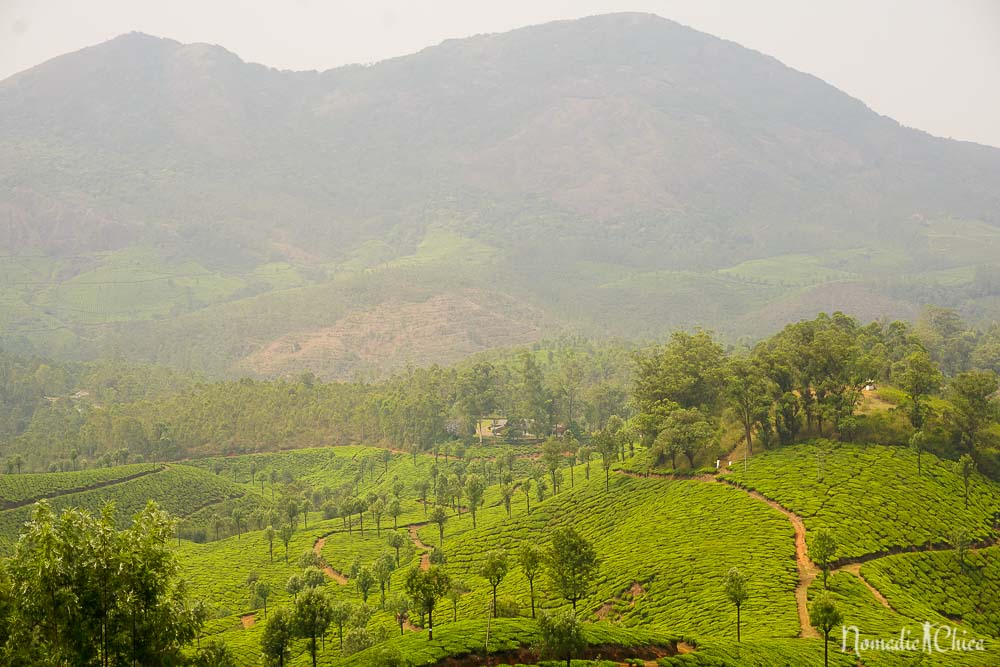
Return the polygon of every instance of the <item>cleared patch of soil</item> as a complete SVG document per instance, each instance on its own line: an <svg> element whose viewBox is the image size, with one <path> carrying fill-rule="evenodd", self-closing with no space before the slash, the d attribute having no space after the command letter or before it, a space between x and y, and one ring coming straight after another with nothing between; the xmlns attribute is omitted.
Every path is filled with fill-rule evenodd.
<svg viewBox="0 0 1000 667"><path fill-rule="evenodd" d="M255 613L249 613L241 616L241 622L244 629L252 628L255 624Z"/></svg>
<svg viewBox="0 0 1000 667"><path fill-rule="evenodd" d="M240 362L240 370L266 375L296 374L309 370L326 379L348 379L359 366L385 373L417 360L422 365L453 362L482 350L528 343L538 338L537 314L524 305L506 296L470 289L455 293L436 295L419 302L386 302L369 309L351 312L327 327L290 333L267 343Z"/></svg>

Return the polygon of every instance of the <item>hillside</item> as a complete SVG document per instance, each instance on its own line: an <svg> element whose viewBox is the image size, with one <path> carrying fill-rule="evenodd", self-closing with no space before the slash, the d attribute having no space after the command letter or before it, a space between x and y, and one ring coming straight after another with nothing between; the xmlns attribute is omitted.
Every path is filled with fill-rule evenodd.
<svg viewBox="0 0 1000 667"><path fill-rule="evenodd" d="M208 606L202 644L221 639L240 666L258 661L268 613L295 604L297 594L291 582L317 563L327 572L320 587L331 600L353 606L345 651L339 648L337 627L331 627L319 656L321 665L375 665L398 650L411 665L482 664L487 634L492 658L535 664L539 628L530 616L531 593L517 555L525 543L547 546L556 527L572 526L594 544L600 564L577 608L584 620L588 657L615 660L582 664L731 665L822 664L822 645L804 613L804 604L821 593L822 579L814 562L796 550L815 539L816 527L831 527L842 540L844 559L833 565L829 587L848 625L858 625L865 638L890 637L924 622L960 626L991 645L997 639L996 548L973 543L962 566L950 545L926 543L924 535L946 535L961 522L982 525L992 540L997 527L987 527L1000 485L976 476L975 502L963 509L959 474L927 454L920 493L898 486L854 482L878 458L883 479L914 478L913 454L901 448L816 442L786 447L753 457L749 470L683 479L639 475L626 471L633 458L613 463L608 490L597 461L589 479L583 464L562 460L563 488L543 500L532 497L530 513L519 488L508 515L495 474L487 485L475 528L467 510L446 506L443 545L418 496L419 481L490 470L489 459L441 459L427 453L413 457L368 447L336 447L195 461L205 471L175 464L165 471L134 467L60 474L7 476L0 494L9 494L11 485L41 493L83 481L91 483L145 471L147 480L162 477L156 498L186 517L220 489L260 504L261 514L245 509L243 535L237 534L223 507L211 506L229 521L221 537L202 544L183 539L171 547L180 558L181 573L193 596ZM412 607L401 631L391 609L411 567L420 567L428 551L440 550L459 593L441 600L434 616L434 641L429 641L422 617ZM932 655L871 651L863 655L863 664L882 667L910 664L989 665L996 661L989 651ZM386 554L395 555L389 535L402 535L398 566L389 573L385 610L377 582L369 591L365 614L354 566L368 568ZM260 521L280 519L289 497L326 497L297 518L287 547L277 538L271 545ZM751 597L743 610L741 644L732 636L737 617L720 584L725 572L735 565L750 575ZM511 564L497 591L506 616L487 622L491 587L480 571L487 553L505 549ZM380 519L363 507L337 516L345 493L399 500L399 516ZM535 582L534 596L540 613L566 606L546 573ZM866 531L895 521L896 506L910 521L890 536L897 541L866 540ZM819 487L809 466L816 446L831 446L825 462L827 488ZM513 461L510 470L518 487L531 478L534 458L527 451ZM288 664L310 665L306 642L295 640ZM251 594L250 580L269 586L268 609ZM831 647L831 665L858 665L854 656L842 653ZM757 485L766 496L736 486L733 482ZM61 508L77 503L69 496L52 501ZM872 520L860 527L852 507ZM910 553L885 554L887 544ZM0 535L10 537L10 526L2 525ZM796 464L805 474L789 473Z"/></svg>
<svg viewBox="0 0 1000 667"><path fill-rule="evenodd" d="M997 315L1000 150L936 138L898 125L834 88L758 53L651 15L614 14L444 42L407 57L320 72L279 71L244 62L224 48L131 34L50 61L0 82L0 343L16 350L88 358L110 353L218 373L284 374L309 368L326 377L377 374L412 363L446 362L493 346L523 343L563 330L630 336L657 336L671 326L705 324L732 336L759 335L816 310L845 310L863 317L911 317L922 302L959 306L976 319Z"/></svg>

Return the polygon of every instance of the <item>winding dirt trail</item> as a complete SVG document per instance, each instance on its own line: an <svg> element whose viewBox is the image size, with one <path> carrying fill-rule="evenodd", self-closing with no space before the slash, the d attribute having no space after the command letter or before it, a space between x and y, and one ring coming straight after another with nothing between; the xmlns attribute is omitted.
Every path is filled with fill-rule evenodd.
<svg viewBox="0 0 1000 667"><path fill-rule="evenodd" d="M832 572L843 571L849 572L856 576L859 580L885 608L895 611L882 593L878 590L866 579L860 574L861 562L846 565Z"/></svg>
<svg viewBox="0 0 1000 667"><path fill-rule="evenodd" d="M820 571L813 561L809 558L806 540L806 531L803 520L796 514L774 501L755 491L744 491L750 496L765 503L783 514L788 518L794 529L796 561L799 577L799 581L795 590L795 594L800 625L800 637L818 638L819 634L810 624L808 608L808 589Z"/></svg>
<svg viewBox="0 0 1000 667"><path fill-rule="evenodd" d="M425 523L422 523L420 524L409 524L408 529L409 535L412 542L417 549L423 552L421 556L421 570L428 570L430 566L429 553L432 548L421 541L418 532L418 528L429 524Z"/></svg>
<svg viewBox="0 0 1000 667"><path fill-rule="evenodd" d="M341 573L335 570L323 561L323 570L327 576L341 585L346 585L350 582L347 577ZM326 538L322 537L317 539L313 546L313 552L322 559L321 550L325 544Z"/></svg>
<svg viewBox="0 0 1000 667"><path fill-rule="evenodd" d="M800 625L800 638L818 638L819 634L810 624L808 606L808 589L822 570L809 558L806 540L806 528L801 517L777 502L756 491L750 490L732 482L714 475L707 474L692 476L682 476L659 473L639 473L628 471L616 470L617 473L634 478L655 478L679 481L692 481L722 483L738 489L755 499L765 503L786 516L792 525L794 532L796 562L799 578L795 591L796 602ZM830 570L831 574L842 571L851 573L866 587L880 604L887 609L895 611L885 596L861 574L860 569L863 563L898 553L913 553L949 549L948 545L934 544L912 545L908 548L864 555L859 557L844 559ZM992 546L998 542L993 538L970 545L972 550Z"/></svg>

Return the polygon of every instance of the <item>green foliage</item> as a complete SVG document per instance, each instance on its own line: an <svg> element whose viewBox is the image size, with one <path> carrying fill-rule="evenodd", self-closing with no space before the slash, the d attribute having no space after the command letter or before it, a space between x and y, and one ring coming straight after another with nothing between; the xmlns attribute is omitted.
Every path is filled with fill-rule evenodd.
<svg viewBox="0 0 1000 667"><path fill-rule="evenodd" d="M821 528L813 537L809 549L809 555L812 559L823 571L823 580L824 588L827 587L828 576L831 563L837 551L837 541L832 531L828 528Z"/></svg>
<svg viewBox="0 0 1000 667"><path fill-rule="evenodd" d="M91 664L100 660L109 665L123 662L147 665L171 665L180 661L183 647L194 638L200 624L178 574L177 560L165 547L172 534L170 519L151 502L133 518L131 527L121 531L116 530L113 505L107 505L99 516L73 509L58 515L44 502L36 505L9 562L0 561L0 592L9 594L4 622L7 627L0 649L5 664Z"/></svg>
<svg viewBox="0 0 1000 667"><path fill-rule="evenodd" d="M293 613L286 608L282 607L275 610L268 619L261 640L262 652L268 664L283 667L291 659L291 644L294 637L295 630Z"/></svg>
<svg viewBox="0 0 1000 667"><path fill-rule="evenodd" d="M494 618L498 617L497 607L496 590L506 575L509 567L506 552L501 550L494 550L487 553L479 574L489 582L492 588L492 601L491 608Z"/></svg>
<svg viewBox="0 0 1000 667"><path fill-rule="evenodd" d="M747 577L740 572L738 568L732 567L726 575L724 582L724 588L727 599L737 608L737 642L741 641L740 615L740 611L742 607L750 597L749 588L749 581Z"/></svg>
<svg viewBox="0 0 1000 667"><path fill-rule="evenodd" d="M720 635L731 632L736 622L736 609L725 604L719 585L720 563L745 562L747 553L755 554L742 570L756 583L749 608L767 608L768 614L750 614L744 621L746 633L754 637L796 636L799 632L793 593L797 581L791 528L785 516L739 490L725 484L633 478L613 474L610 494L604 491L604 481L596 479L556 495L534 507L530 515L522 511L509 520L501 509L483 520L479 529L450 537L448 569L471 588L459 604L460 617L483 614L489 607L491 587L479 574L485 553L497 548L512 553L547 544L557 527L571 526L592 545L600 564L577 605L581 617L613 619L631 627L657 624L680 632L704 635ZM498 595L516 595L526 611L530 605L531 586L519 556L519 567L511 568L498 589ZM533 587L537 603L545 610L564 604L561 593L545 577ZM692 526L711 526L711 539L693 539Z"/></svg>
<svg viewBox="0 0 1000 667"><path fill-rule="evenodd" d="M826 593L817 596L809 605L809 623L819 631L824 640L824 664L828 664L828 658L826 654L830 633L841 624L843 617L832 598Z"/></svg>
<svg viewBox="0 0 1000 667"><path fill-rule="evenodd" d="M110 468L98 468L71 472L10 474L0 476L0 498L3 502L0 509L6 509L15 504L30 504L34 501L120 482L139 475L160 470L162 468L154 464L132 464Z"/></svg>
<svg viewBox="0 0 1000 667"><path fill-rule="evenodd" d="M538 622L541 639L541 646L543 654L560 659L565 659L567 667L571 664L573 656L579 654L586 646L582 626L573 610L564 610L550 614L543 612Z"/></svg>
<svg viewBox="0 0 1000 667"><path fill-rule="evenodd" d="M436 565L424 570L417 566L413 566L407 573L405 583L406 593L416 606L428 616L428 640L433 640L433 613L438 601L446 594L451 585L450 577Z"/></svg>
<svg viewBox="0 0 1000 667"><path fill-rule="evenodd" d="M574 611L578 600L585 596L592 585L592 579L598 566L598 558L593 545L571 526L560 526L553 530L551 536L551 545L546 555L547 574L558 593L572 604Z"/></svg>
<svg viewBox="0 0 1000 667"><path fill-rule="evenodd" d="M908 448L817 441L762 453L750 458L746 474L742 465L722 476L726 480L757 491L803 517L811 542L816 531L825 526L837 534L838 543L834 561L918 545L942 543L952 528L959 525L967 529L972 540L982 540L993 535L987 521L1000 503L1000 486L977 474L970 477L968 509L964 507L964 482L951 463L926 453L922 457L922 474L917 475L917 455Z"/></svg>

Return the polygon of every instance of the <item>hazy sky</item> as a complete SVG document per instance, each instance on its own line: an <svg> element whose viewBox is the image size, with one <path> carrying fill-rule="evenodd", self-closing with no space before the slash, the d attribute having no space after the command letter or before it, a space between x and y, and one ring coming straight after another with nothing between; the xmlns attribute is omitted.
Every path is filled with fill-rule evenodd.
<svg viewBox="0 0 1000 667"><path fill-rule="evenodd" d="M816 75L901 122L940 135L1000 146L1000 0L574 0L423 0L419 1L255 0L0 0L0 79L57 55L136 30L187 42L198 41L220 44L247 60L288 69L325 69L346 63L374 61L419 50L448 38L500 31L551 20L618 11L649 11L769 54L795 68Z"/></svg>

